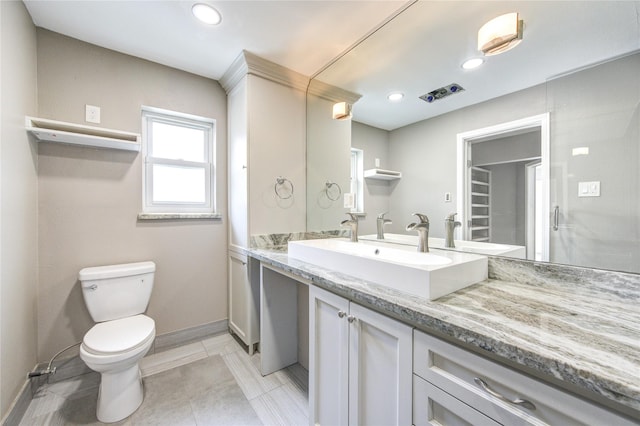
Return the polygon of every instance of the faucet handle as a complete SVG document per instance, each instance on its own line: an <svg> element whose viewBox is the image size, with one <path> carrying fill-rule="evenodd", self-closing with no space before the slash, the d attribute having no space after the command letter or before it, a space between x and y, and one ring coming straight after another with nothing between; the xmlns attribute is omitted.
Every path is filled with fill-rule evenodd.
<svg viewBox="0 0 640 426"><path fill-rule="evenodd" d="M429 220L427 216L423 214L418 213L414 213L413 215L418 217L419 218L421 223L429 223Z"/></svg>
<svg viewBox="0 0 640 426"><path fill-rule="evenodd" d="M388 212L382 212L384 213L380 213L377 217L379 219L384 219L384 217L387 213L388 215Z"/></svg>
<svg viewBox="0 0 640 426"><path fill-rule="evenodd" d="M348 212L345 214L349 215L351 220L355 222L358 222L358 215L354 213L350 213Z"/></svg>
<svg viewBox="0 0 640 426"><path fill-rule="evenodd" d="M455 221L455 216L458 214L456 213L452 213L448 215L445 220L450 221Z"/></svg>

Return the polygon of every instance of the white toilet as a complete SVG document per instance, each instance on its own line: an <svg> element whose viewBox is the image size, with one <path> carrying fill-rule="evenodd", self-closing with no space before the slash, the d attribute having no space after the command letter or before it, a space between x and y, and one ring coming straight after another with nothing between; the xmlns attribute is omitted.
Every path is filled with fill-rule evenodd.
<svg viewBox="0 0 640 426"><path fill-rule="evenodd" d="M152 292L155 269L155 262L148 261L135 263L85 268L78 273L85 302L89 312L96 324L85 334L80 350L80 358L93 370L102 374L97 406L97 417L99 421L106 423L116 422L129 416L139 407L143 399L143 390L139 364L139 360L148 352L155 338L155 321L144 315Z"/></svg>

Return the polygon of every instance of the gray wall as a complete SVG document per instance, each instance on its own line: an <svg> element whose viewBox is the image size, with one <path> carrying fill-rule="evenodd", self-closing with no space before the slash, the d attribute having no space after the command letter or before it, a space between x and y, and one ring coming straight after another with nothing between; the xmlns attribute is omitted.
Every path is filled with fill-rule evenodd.
<svg viewBox="0 0 640 426"><path fill-rule="evenodd" d="M22 2L1 1L0 6L0 90L2 94L0 102L0 323L0 420L8 414L8 409L24 384L26 375L36 365L36 337L37 237L37 156L35 143L29 140L24 129L24 116L36 114L36 31Z"/></svg>
<svg viewBox="0 0 640 426"><path fill-rule="evenodd" d="M419 212L426 214L431 220L430 236L444 238L444 220L448 214L455 212L457 207L456 166L456 137L458 133L464 132L543 113L546 107L545 86L537 86L526 90L426 120L390 132L390 164L393 169L403 173L403 178L399 181L390 198L390 208L394 218L393 232L404 233L406 224L412 221L412 213ZM445 192L449 192L453 195L451 202L445 202Z"/></svg>
<svg viewBox="0 0 640 426"><path fill-rule="evenodd" d="M364 170L375 168L375 159L380 158L380 168L385 169L389 169L389 146L388 141L390 132L353 121L352 124L352 130L351 147L363 150L363 163ZM378 214L388 212L390 207L389 204L390 195L397 184L397 181L388 181L364 178L364 210L367 215L359 220L359 235L375 234L377 231L376 219ZM384 230L390 229L388 224ZM391 216L387 215L387 217L393 221Z"/></svg>
<svg viewBox="0 0 640 426"><path fill-rule="evenodd" d="M550 156L551 188L550 207L560 205L560 230L550 232L550 258L553 262L634 272L640 272L640 171L640 72L640 54L636 54L562 77L525 90L404 127L390 132L390 167L403 173L403 178L391 194L390 205L394 218L403 218L406 223L414 211L422 211L432 218L431 235L443 237L443 226L438 224L456 207L456 137L459 133L548 112L551 118L551 149ZM601 197L577 198L579 181L601 181ZM572 156L572 148L588 146L591 152L585 156ZM444 203L444 194L448 190L455 195L452 203ZM393 231L403 232L402 219Z"/></svg>
<svg viewBox="0 0 640 426"><path fill-rule="evenodd" d="M496 243L518 245L525 245L526 231L526 224L525 219L526 207L525 203L526 199L525 162L515 162L482 167L491 171L491 237L490 242Z"/></svg>
<svg viewBox="0 0 640 426"><path fill-rule="evenodd" d="M482 165L513 161L519 159L528 159L541 156L541 135L539 130L521 134L499 138L478 142L472 144L472 166Z"/></svg>
<svg viewBox="0 0 640 426"><path fill-rule="evenodd" d="M101 106L102 127L135 132L141 132L141 105L157 107L216 119L216 160L217 210L223 214L223 221L137 221L142 199L142 154L53 144L40 144L38 176L39 194L39 258L38 361L45 361L58 350L80 340L93 323L85 307L77 277L78 272L82 267L148 260L154 260L157 265L155 285L147 313L156 321L156 333L162 334L227 318L226 219L227 204L226 159L226 96L218 82L95 46L38 28L38 116L83 124L85 104Z"/></svg>

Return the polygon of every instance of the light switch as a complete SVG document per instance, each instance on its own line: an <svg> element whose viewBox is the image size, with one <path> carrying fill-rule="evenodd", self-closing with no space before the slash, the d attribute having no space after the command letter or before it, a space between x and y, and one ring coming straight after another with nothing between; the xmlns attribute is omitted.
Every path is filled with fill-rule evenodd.
<svg viewBox="0 0 640 426"><path fill-rule="evenodd" d="M355 203L354 194L350 193L345 193L344 196L344 208L352 209L355 207Z"/></svg>
<svg viewBox="0 0 640 426"><path fill-rule="evenodd" d="M100 119L100 107L91 105L86 105L86 114L85 121L87 122L99 124L101 120Z"/></svg>
<svg viewBox="0 0 640 426"><path fill-rule="evenodd" d="M591 182L579 182L578 189L578 197L600 197L600 181L593 181Z"/></svg>
<svg viewBox="0 0 640 426"><path fill-rule="evenodd" d="M445 202L447 202L447 203L452 201L451 193L450 192L446 192L445 195Z"/></svg>

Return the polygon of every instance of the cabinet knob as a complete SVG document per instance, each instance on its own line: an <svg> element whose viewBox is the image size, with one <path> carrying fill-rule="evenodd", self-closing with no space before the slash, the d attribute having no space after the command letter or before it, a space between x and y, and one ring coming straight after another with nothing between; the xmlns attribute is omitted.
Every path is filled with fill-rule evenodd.
<svg viewBox="0 0 640 426"><path fill-rule="evenodd" d="M484 391L492 396L510 404L521 406L530 410L535 410L536 406L530 401L519 398L512 400L505 397L499 393L490 388L488 384L481 378L475 377L474 380L477 385Z"/></svg>
<svg viewBox="0 0 640 426"><path fill-rule="evenodd" d="M338 316L339 318L343 318L347 315L346 312L342 311L341 311L338 312Z"/></svg>
<svg viewBox="0 0 640 426"><path fill-rule="evenodd" d="M349 323L353 323L356 319L356 317L352 315L349 315L347 318L347 319Z"/></svg>

